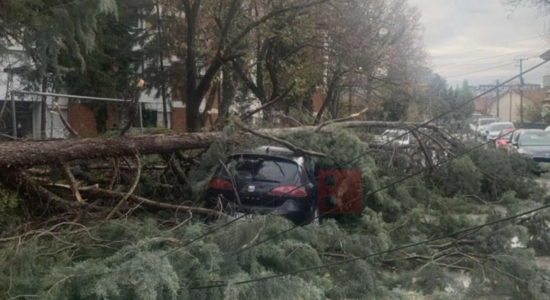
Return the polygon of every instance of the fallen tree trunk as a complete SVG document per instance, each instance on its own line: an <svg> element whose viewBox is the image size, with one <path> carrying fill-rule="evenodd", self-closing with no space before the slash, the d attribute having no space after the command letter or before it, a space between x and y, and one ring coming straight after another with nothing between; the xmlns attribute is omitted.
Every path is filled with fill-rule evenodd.
<svg viewBox="0 0 550 300"><path fill-rule="evenodd" d="M0 167L15 167L39 165L57 165L60 157L66 162L78 160L126 156L132 156L137 153L143 155L174 152L178 150L200 149L209 147L213 142L229 140L228 136L222 132L206 132L204 133L192 133L177 135L151 135L111 138L92 138L73 140L35 141L9 142L0 143Z"/></svg>
<svg viewBox="0 0 550 300"><path fill-rule="evenodd" d="M28 167L38 165L58 165L61 158L65 163L77 160L127 156L132 156L137 153L142 155L172 153L181 150L203 149L207 148L217 141L235 141L245 138L249 138L251 134L239 133L230 136L222 132L203 132L201 133L189 133L174 135L150 135L110 138L96 138L61 140L39 141L10 141L0 143L0 168L11 167ZM399 123L372 121L348 121L350 122L335 123L322 128L319 132L330 132L340 128L380 127L395 128L404 128L417 127L422 124L410 123ZM314 126L255 130L256 132L274 136L296 132L314 132L318 128ZM431 125L421 126L439 132L439 127Z"/></svg>

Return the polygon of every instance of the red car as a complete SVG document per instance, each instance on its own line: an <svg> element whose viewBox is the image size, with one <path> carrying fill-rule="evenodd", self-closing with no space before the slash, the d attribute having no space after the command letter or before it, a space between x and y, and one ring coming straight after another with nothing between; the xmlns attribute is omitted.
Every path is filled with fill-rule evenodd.
<svg viewBox="0 0 550 300"><path fill-rule="evenodd" d="M515 129L511 128L509 128L502 130L499 134L499 135L495 141L495 147L498 149L504 149L504 150L508 149L508 145L510 141L510 137L513 133Z"/></svg>

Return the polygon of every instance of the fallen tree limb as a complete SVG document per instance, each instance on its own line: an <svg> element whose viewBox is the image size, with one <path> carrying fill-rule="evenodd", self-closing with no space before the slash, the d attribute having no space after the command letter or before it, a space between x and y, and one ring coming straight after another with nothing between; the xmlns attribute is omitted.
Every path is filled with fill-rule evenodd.
<svg viewBox="0 0 550 300"><path fill-rule="evenodd" d="M87 166L85 166L86 170L107 170L112 169L112 165L106 164L91 164ZM161 171L165 170L168 166L160 165L146 165L141 167L142 170L148 170L155 171L153 170ZM138 167L134 165L130 165L132 166L119 166L119 169L124 170L134 170Z"/></svg>
<svg viewBox="0 0 550 300"><path fill-rule="evenodd" d="M179 163L179 161L176 157L175 158L176 154L174 154L170 156L164 154L163 158L167 163L170 167L170 169L174 174L175 175L179 183L183 185L188 185L188 179L184 171L181 167Z"/></svg>
<svg viewBox="0 0 550 300"><path fill-rule="evenodd" d="M112 138L91 138L67 140L31 141L8 141L0 143L0 169L8 167L20 167L40 165L58 165L60 157L67 163L77 160L115 157L132 156L137 152L143 155L171 153L182 150L206 149L215 142L226 142L249 138L251 134L239 133L229 136L223 132L203 132L197 133L148 135ZM375 127L398 128L408 129L410 125L416 127L423 124L414 123L367 121L350 121L331 124L321 129L320 133L329 132L341 128L362 128ZM313 126L295 127L257 130L254 132L269 136L276 136L296 132L314 132L317 127ZM433 125L422 126L439 132L439 128Z"/></svg>
<svg viewBox="0 0 550 300"><path fill-rule="evenodd" d="M426 161L429 166L429 169L432 170L433 168L433 164L429 153L424 143L420 138L417 132L412 128L410 129L411 133L418 142L423 153L425 157Z"/></svg>
<svg viewBox="0 0 550 300"><path fill-rule="evenodd" d="M39 200L46 201L55 206L65 209L80 209L85 208L97 211L103 211L105 208L82 202L69 201L58 196L40 185L24 173L23 171L15 169L4 169L0 171L0 182L17 192L22 199L28 199L31 201L35 201ZM67 189L71 190L70 185Z"/></svg>
<svg viewBox="0 0 550 300"><path fill-rule="evenodd" d="M72 191L76 198L78 202L83 203L84 203L84 201L78 189L78 185L69 165L67 163L63 163L62 168L64 174L69 182Z"/></svg>
<svg viewBox="0 0 550 300"><path fill-rule="evenodd" d="M164 210L170 210L186 212L190 212L194 214L206 215L210 216L223 217L227 217L227 215L217 211L204 208L184 206L175 205L171 204L158 202L134 195L129 195L128 200L140 205L152 208ZM119 199L124 196L124 194L117 192L100 189L88 189L81 191L92 198L103 198Z"/></svg>
<svg viewBox="0 0 550 300"><path fill-rule="evenodd" d="M128 192L125 194L115 207L108 215L105 220L107 220L111 219L113 215L117 213L120 208L134 192L138 185L141 175L141 160L138 154L135 155L137 165L138 167L136 170L134 181Z"/></svg>
<svg viewBox="0 0 550 300"><path fill-rule="evenodd" d="M306 154L311 156L322 157L327 157L327 155L325 154L307 150L297 147L290 143L281 139L265 134L259 132L251 129L242 124L235 116L232 120L235 125L242 130L250 133L256 136L269 140L273 141L286 147L296 153L301 154Z"/></svg>
<svg viewBox="0 0 550 300"><path fill-rule="evenodd" d="M352 120L360 116L368 111L368 108L365 108L365 109L357 113L356 113L344 118L326 121L319 125L317 127L315 130L316 133L320 131L323 128L331 124L338 123L340 123Z"/></svg>
<svg viewBox="0 0 550 300"><path fill-rule="evenodd" d="M56 101L54 104L56 108L58 114L63 124L69 132L71 136L77 138L81 138L81 137L77 131L72 128L72 127L63 115L61 110Z"/></svg>

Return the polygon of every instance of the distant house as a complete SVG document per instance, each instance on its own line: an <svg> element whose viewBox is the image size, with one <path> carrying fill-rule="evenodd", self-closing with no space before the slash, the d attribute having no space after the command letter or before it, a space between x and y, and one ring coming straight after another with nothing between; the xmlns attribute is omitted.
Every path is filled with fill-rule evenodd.
<svg viewBox="0 0 550 300"><path fill-rule="evenodd" d="M497 116L503 121L514 122L520 122L521 118L521 97L520 90L516 88L511 88L506 91L500 93L500 98L495 97L483 100L485 101L484 106L486 115ZM538 88L540 89L532 89L524 90L524 99L523 103L524 117L524 121L531 121L528 112L529 108L542 106L545 98L547 89ZM479 104L480 108L483 105ZM478 106L476 102L476 108Z"/></svg>
<svg viewBox="0 0 550 300"><path fill-rule="evenodd" d="M476 98L475 105L475 109L477 114L483 116L488 116L491 114L490 109L492 99L488 96L484 96L477 99Z"/></svg>

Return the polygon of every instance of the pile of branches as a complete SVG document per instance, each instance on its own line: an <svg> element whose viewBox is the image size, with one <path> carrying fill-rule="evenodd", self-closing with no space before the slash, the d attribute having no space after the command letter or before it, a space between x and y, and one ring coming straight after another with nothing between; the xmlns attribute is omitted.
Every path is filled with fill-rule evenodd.
<svg viewBox="0 0 550 300"><path fill-rule="evenodd" d="M391 143L381 144L371 143L366 151L382 151L386 153L402 152L417 161L413 165L433 166L435 157L453 155L452 149L460 146L459 142L436 126L419 124L358 121L351 121L358 114L342 119L329 121L317 126L307 126L256 130L248 127L238 119L232 119L237 130L231 133L223 132L209 132L178 134L156 134L136 136L123 136L108 138L82 138L68 126L72 138L64 140L34 141L12 141L0 143L0 189L7 189L17 194L20 201L19 206L29 219L35 219L61 222L90 220L105 220L127 216L138 210L169 210L219 218L225 217L224 213L201 207L201 201L196 199L174 199L172 203L149 198L139 192L140 179L147 174L160 190L189 189L193 186L188 180L189 170L201 164L201 155L215 142L236 142L249 140L253 136L284 146L298 153L320 157L330 158L329 154L315 152L295 146L277 136L298 132L310 132L316 134L329 134L337 129L346 128L362 133L371 128L398 128L408 130L421 127L425 130L412 130L416 143L402 147Z"/></svg>

